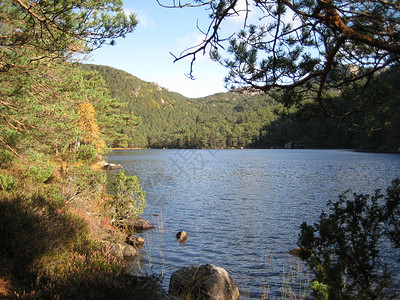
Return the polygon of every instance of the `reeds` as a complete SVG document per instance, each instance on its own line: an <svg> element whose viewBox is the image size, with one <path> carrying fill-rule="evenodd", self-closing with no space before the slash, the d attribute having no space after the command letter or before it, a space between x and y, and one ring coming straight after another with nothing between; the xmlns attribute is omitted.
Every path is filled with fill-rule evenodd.
<svg viewBox="0 0 400 300"><path fill-rule="evenodd" d="M280 290L281 299L306 299L309 291L311 280L310 271L301 263L300 258L289 255L285 255L283 261L282 270L279 274L280 281L272 283L274 284L273 290ZM271 291L271 284L267 282L263 289L262 299L269 299ZM271 267L274 259L271 254L270 256L266 258L266 265Z"/></svg>

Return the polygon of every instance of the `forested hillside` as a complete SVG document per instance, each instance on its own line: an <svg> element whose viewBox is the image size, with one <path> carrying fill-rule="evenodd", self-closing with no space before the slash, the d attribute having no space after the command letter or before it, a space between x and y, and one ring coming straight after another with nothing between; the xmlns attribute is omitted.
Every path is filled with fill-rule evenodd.
<svg viewBox="0 0 400 300"><path fill-rule="evenodd" d="M112 249L113 245L124 243L124 236L115 229L111 230L110 218L116 209L112 197L106 191L107 179L103 170L102 156L107 150L105 146L121 139L116 129L125 126L132 128L136 123L136 119L125 114L118 100L109 96L103 78L96 72L81 69L74 61L81 54L87 54L104 44L114 43L113 39L124 36L133 30L137 23L134 16L124 14L121 1L13 1L8 0L0 2L0 223L0 299L77 299L110 298L127 299L132 297L131 283L126 282L125 261Z"/></svg>
<svg viewBox="0 0 400 300"><path fill-rule="evenodd" d="M370 147L364 121L365 112L359 110L357 115L353 115L351 121L330 119L323 116L303 117L298 116L307 114L306 108L300 108L295 111L289 111L281 104L276 103L272 98L260 93L250 95L245 93L231 92L217 94L202 98L190 99L161 87L155 83L145 82L123 71L104 66L90 65L82 65L83 69L96 70L101 74L105 81L112 97L118 98L123 104L120 111L137 119L140 125L135 127L124 125L117 129L117 134L125 138L113 141L112 147L164 148L239 148L243 147L274 148L292 147L301 148L351 148ZM336 93L334 97L339 97L340 93Z"/></svg>

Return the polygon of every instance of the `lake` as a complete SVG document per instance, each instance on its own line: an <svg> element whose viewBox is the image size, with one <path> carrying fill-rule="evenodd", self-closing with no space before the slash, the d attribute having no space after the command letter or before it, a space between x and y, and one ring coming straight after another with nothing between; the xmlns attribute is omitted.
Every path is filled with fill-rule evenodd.
<svg viewBox="0 0 400 300"><path fill-rule="evenodd" d="M285 285L293 276L296 283L290 285L300 293L307 280L307 273L302 263L286 252L296 247L301 223L305 221L311 224L317 221L322 210L326 210L327 201L338 199L338 195L349 189L358 193L372 193L378 188L385 190L394 178L400 177L400 155L364 153L347 150L240 150L115 150L108 155L108 162L121 164L130 175L137 175L144 191L146 191L147 206L143 216L159 228L140 234L146 241L140 264L143 273L152 273L165 276L162 284L168 290L169 278L172 273L182 267L194 264L212 264L225 268L235 280L241 292L242 299L260 299L264 296L280 298L282 290L289 290ZM189 237L185 244L178 243L174 235L181 230L185 230Z"/></svg>

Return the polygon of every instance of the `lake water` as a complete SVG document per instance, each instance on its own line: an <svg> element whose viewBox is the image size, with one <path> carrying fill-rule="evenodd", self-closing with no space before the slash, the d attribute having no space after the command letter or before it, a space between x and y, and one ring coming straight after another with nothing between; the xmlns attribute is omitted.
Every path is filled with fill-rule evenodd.
<svg viewBox="0 0 400 300"><path fill-rule="evenodd" d="M141 265L143 273L152 273L165 275L162 285L168 290L169 278L172 273L182 267L194 264L212 264L225 268L235 280L241 292L242 299L260 299L265 295L274 298L280 298L286 282L295 276L295 283L290 285L295 289L301 289L306 281L305 269L297 259L285 253L296 247L300 224L305 221L311 224L317 221L322 210L326 210L327 200L336 200L340 194L349 189L358 193L372 193L378 188L385 190L394 178L400 177L400 155L364 153L345 150L244 150L115 150L108 157L109 162L122 164L129 174L138 176L147 197L147 206L143 216L156 225L157 229L139 234L147 241L142 251ZM177 243L175 236L179 230L185 230L189 237L185 244Z"/></svg>

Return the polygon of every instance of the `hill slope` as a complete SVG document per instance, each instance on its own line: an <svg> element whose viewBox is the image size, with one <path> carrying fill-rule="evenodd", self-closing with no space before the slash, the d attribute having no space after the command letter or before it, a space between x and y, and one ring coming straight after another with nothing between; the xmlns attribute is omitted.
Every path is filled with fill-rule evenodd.
<svg viewBox="0 0 400 300"><path fill-rule="evenodd" d="M154 83L145 82L126 72L109 67L94 65L82 65L83 68L98 71L105 80L112 96L120 99L125 105L123 110L141 118L141 124L136 128L121 128L119 132L128 135L130 142L126 145L112 145L121 147L184 148L211 148L234 147L248 147L260 134L260 129L267 124L276 119L273 112L278 106L273 101L262 95L251 96L229 92L196 99L190 99L161 87Z"/></svg>
<svg viewBox="0 0 400 300"><path fill-rule="evenodd" d="M400 139L397 127L399 117L395 112L399 110L397 84L400 80L400 68L394 67L376 78L374 85L369 90L358 92L352 89L352 93L336 91L334 97L337 108L342 113L353 111L358 113L349 113L350 118L346 120L328 119L323 116L296 123L290 115L283 118L283 106L263 94L249 95L232 92L221 93L202 98L190 99L161 87L157 84L143 81L126 72L109 67L94 65L81 65L84 69L97 70L104 79L112 97L118 98L124 105L120 109L122 113L139 117L140 125L136 127L122 126L118 133L127 136L126 140L110 146L116 147L163 148L236 148L247 147L270 148L282 148L286 145L299 148L359 148L397 152L400 145ZM303 110L299 109L296 115L301 115Z"/></svg>

